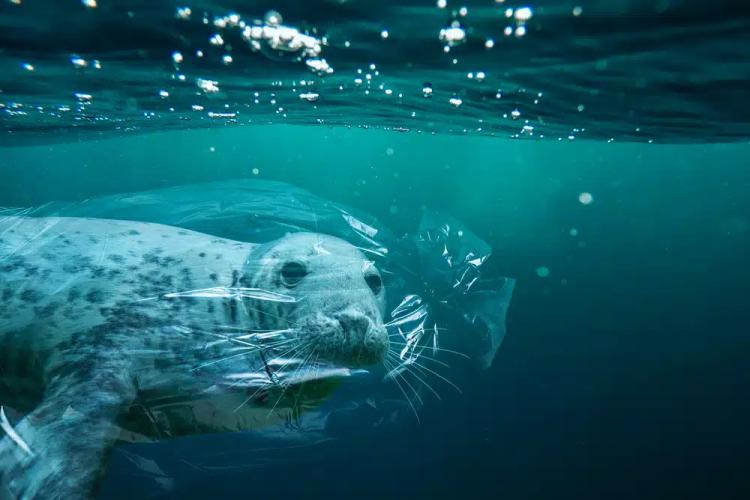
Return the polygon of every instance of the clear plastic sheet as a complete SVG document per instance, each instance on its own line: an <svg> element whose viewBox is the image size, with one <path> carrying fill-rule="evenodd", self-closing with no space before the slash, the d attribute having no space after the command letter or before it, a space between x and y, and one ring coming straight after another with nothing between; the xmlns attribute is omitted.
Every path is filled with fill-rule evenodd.
<svg viewBox="0 0 750 500"><path fill-rule="evenodd" d="M488 368L505 334L505 316L514 286L513 279L482 277L482 268L492 249L460 222L439 213L426 212L416 232L398 238L371 217L285 184L254 180L240 180L178 187L0 212L0 338L4 347L0 359L0 423L5 435L0 442L1 493L11 497L58 491L60 497L93 492L109 461L131 464L153 489L168 491L187 462L192 473L261 466L291 458L290 449L346 440L351 432L345 422L356 421L358 430L388 426L408 418L416 422L425 399L454 384L455 373ZM140 452L153 442L208 435L220 451L204 453L200 462L175 459L175 454L157 461ZM227 436L243 436L243 453L226 454Z"/></svg>

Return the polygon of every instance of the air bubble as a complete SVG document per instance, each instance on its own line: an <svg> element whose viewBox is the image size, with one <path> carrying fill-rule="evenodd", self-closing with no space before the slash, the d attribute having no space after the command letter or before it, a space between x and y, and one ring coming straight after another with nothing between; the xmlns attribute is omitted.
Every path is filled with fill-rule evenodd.
<svg viewBox="0 0 750 500"><path fill-rule="evenodd" d="M458 21L453 21L450 27L441 29L439 33L439 39L444 42L450 47L460 45L466 41L466 33Z"/></svg>
<svg viewBox="0 0 750 500"><path fill-rule="evenodd" d="M308 93L304 93L299 95L300 99L310 102L314 102L318 100L319 98L319 93L309 92Z"/></svg>
<svg viewBox="0 0 750 500"><path fill-rule="evenodd" d="M518 21L525 22L531 19L533 15L533 10L529 7L523 7L518 9L514 13L514 18Z"/></svg>

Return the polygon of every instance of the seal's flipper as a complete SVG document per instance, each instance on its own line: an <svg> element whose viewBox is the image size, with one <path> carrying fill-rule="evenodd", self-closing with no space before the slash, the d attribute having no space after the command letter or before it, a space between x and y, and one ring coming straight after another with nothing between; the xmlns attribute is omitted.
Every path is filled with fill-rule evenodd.
<svg viewBox="0 0 750 500"><path fill-rule="evenodd" d="M90 353L74 356L67 352L66 360L52 377L45 391L45 397L41 404L14 427L5 419L5 435L0 442L0 498L24 499L28 498L63 499L83 499L92 496L95 484L104 468L107 456L118 435L117 429L113 423L119 412L135 398L136 388L128 373L126 357L102 352Z"/></svg>

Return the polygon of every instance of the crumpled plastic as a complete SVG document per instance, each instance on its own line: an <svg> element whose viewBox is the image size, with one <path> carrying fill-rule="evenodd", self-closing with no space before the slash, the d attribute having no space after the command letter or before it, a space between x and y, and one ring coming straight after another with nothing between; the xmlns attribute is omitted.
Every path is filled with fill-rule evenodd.
<svg viewBox="0 0 750 500"><path fill-rule="evenodd" d="M199 437L208 449L199 463L180 459L179 443L158 461L148 455L149 443L173 436L202 434L197 414L208 415L219 386L212 373L203 391L176 395L168 401L140 397L127 412L126 420L144 422L154 430L147 436L133 433L124 428L119 440L136 444L118 447L112 462L135 469L147 487L169 491L176 478L188 471L210 474L230 468L253 468L296 458L300 446L323 448L329 443L347 439L351 432L348 422L357 422L357 429L381 427L419 418L419 410L426 398L454 385L455 370L483 370L490 366L505 335L505 318L515 283L514 279L483 276L482 269L491 252L490 246L459 221L438 212L425 211L416 232L399 237L366 214L286 184L259 180L232 180L96 198L76 203L53 203L28 209L7 209L0 211L0 217L78 217L159 223L236 241L265 244L290 233L311 232L334 236L355 245L379 270L388 293L385 322L390 337L399 343L398 362L353 370L329 364L312 370L300 370L300 360L288 359L271 350L269 360L262 350L255 354L259 376L234 380L230 387L242 389L242 397L230 396L231 404L243 403L248 392L278 399L269 412L267 405L250 418L267 421L253 425L239 418L224 424L221 430L242 432L242 451L227 453L227 433ZM237 286L185 290L176 288L169 294L172 298L217 299L289 300L279 293ZM329 378L336 387L313 401L294 402L294 388ZM230 339L248 345L260 345L277 333L247 331ZM190 409L193 428L174 430L185 425L185 407ZM181 335L193 335L185 325L170 325ZM11 424L4 418L4 429Z"/></svg>

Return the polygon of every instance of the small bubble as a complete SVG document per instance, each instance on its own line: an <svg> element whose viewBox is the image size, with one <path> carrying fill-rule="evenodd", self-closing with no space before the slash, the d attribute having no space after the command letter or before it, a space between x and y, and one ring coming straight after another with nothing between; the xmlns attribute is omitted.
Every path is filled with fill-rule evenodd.
<svg viewBox="0 0 750 500"><path fill-rule="evenodd" d="M258 176L260 172L258 168L257 167L252 169L252 174Z"/></svg>
<svg viewBox="0 0 750 500"><path fill-rule="evenodd" d="M74 67L79 68L84 68L88 66L88 62L84 59L79 56L75 55L73 55L70 60Z"/></svg>
<svg viewBox="0 0 750 500"><path fill-rule="evenodd" d="M182 61L183 63L183 56L180 52L176 51L172 53L172 58L175 64L180 64Z"/></svg>
<svg viewBox="0 0 750 500"><path fill-rule="evenodd" d="M533 10L529 7L521 7L515 11L514 16L517 21L523 22L527 21L531 19L533 15Z"/></svg>
<svg viewBox="0 0 750 500"><path fill-rule="evenodd" d="M212 153L213 153L217 150L216 149L214 146L210 146L212 147L209 147L209 151Z"/></svg>
<svg viewBox="0 0 750 500"><path fill-rule="evenodd" d="M575 228L571 228L569 232L570 236L575 237L579 234L578 230Z"/></svg>
<svg viewBox="0 0 750 500"><path fill-rule="evenodd" d="M493 39L487 39L485 42L485 48L489 49L493 48L495 43Z"/></svg>
<svg viewBox="0 0 750 500"><path fill-rule="evenodd" d="M97 6L97 1L95 0L81 0L81 2L85 7L90 8L96 8Z"/></svg>
<svg viewBox="0 0 750 500"><path fill-rule="evenodd" d="M382 30L380 34L381 38L386 39L389 37L389 32L386 30Z"/></svg>
<svg viewBox="0 0 750 500"><path fill-rule="evenodd" d="M447 7L447 0L437 0L437 7L441 9L443 9Z"/></svg>
<svg viewBox="0 0 750 500"><path fill-rule="evenodd" d="M222 61L224 65L230 65L233 61L233 59L231 55L227 54L222 56Z"/></svg>
<svg viewBox="0 0 750 500"><path fill-rule="evenodd" d="M468 14L468 10L467 7L461 7L459 10L459 15L463 17L464 17Z"/></svg>
<svg viewBox="0 0 750 500"><path fill-rule="evenodd" d="M159 92L159 96L162 98L166 98L169 97L169 92L165 90L160 90Z"/></svg>
<svg viewBox="0 0 750 500"><path fill-rule="evenodd" d="M538 277L543 278L547 278L550 274L550 269L544 266L541 266L536 269L536 273Z"/></svg>
<svg viewBox="0 0 750 500"><path fill-rule="evenodd" d="M389 146L386 150L386 154L387 156L391 156L395 153L394 148L390 147Z"/></svg>
<svg viewBox="0 0 750 500"><path fill-rule="evenodd" d="M23 69L27 70L28 71L34 71L35 69L35 68L32 64L28 63L23 63L22 65Z"/></svg>
<svg viewBox="0 0 750 500"><path fill-rule="evenodd" d="M183 20L187 20L190 19L192 12L190 7L177 7L175 16L179 19Z"/></svg>
<svg viewBox="0 0 750 500"><path fill-rule="evenodd" d="M581 15L583 10L582 7L578 6L575 6L572 11L573 16L577 17Z"/></svg>
<svg viewBox="0 0 750 500"><path fill-rule="evenodd" d="M453 106L457 107L461 106L462 102L462 99L458 97L452 97L449 101Z"/></svg>
<svg viewBox="0 0 750 500"><path fill-rule="evenodd" d="M583 112L585 108L586 107L582 104L579 104L577 107L577 111L579 112Z"/></svg>
<svg viewBox="0 0 750 500"><path fill-rule="evenodd" d="M264 19L266 25L273 26L280 26L283 21L283 19L280 13L274 10L270 10L265 14Z"/></svg>
<svg viewBox="0 0 750 500"><path fill-rule="evenodd" d="M514 119L518 119L521 115L521 113L518 109L514 109L511 113L511 117Z"/></svg>
<svg viewBox="0 0 750 500"><path fill-rule="evenodd" d="M447 44L448 47L452 47L464 43L466 40L466 33L458 21L453 21L450 27L441 29L439 33L439 39Z"/></svg>
<svg viewBox="0 0 750 500"><path fill-rule="evenodd" d="M525 36L526 32L527 31L525 26L523 25L519 25L521 26L517 26L514 33L516 37L521 37Z"/></svg>
<svg viewBox="0 0 750 500"><path fill-rule="evenodd" d="M389 212L394 215L398 213L398 207L395 205L391 205L389 208Z"/></svg>
<svg viewBox="0 0 750 500"><path fill-rule="evenodd" d="M314 102L318 100L319 98L319 93L309 92L307 93L303 93L299 95L299 98L306 101L310 102Z"/></svg>
<svg viewBox="0 0 750 500"><path fill-rule="evenodd" d="M593 197L591 193L587 192L582 192L581 194L580 192L578 199L580 203L584 205L588 205L592 203L593 201Z"/></svg>

